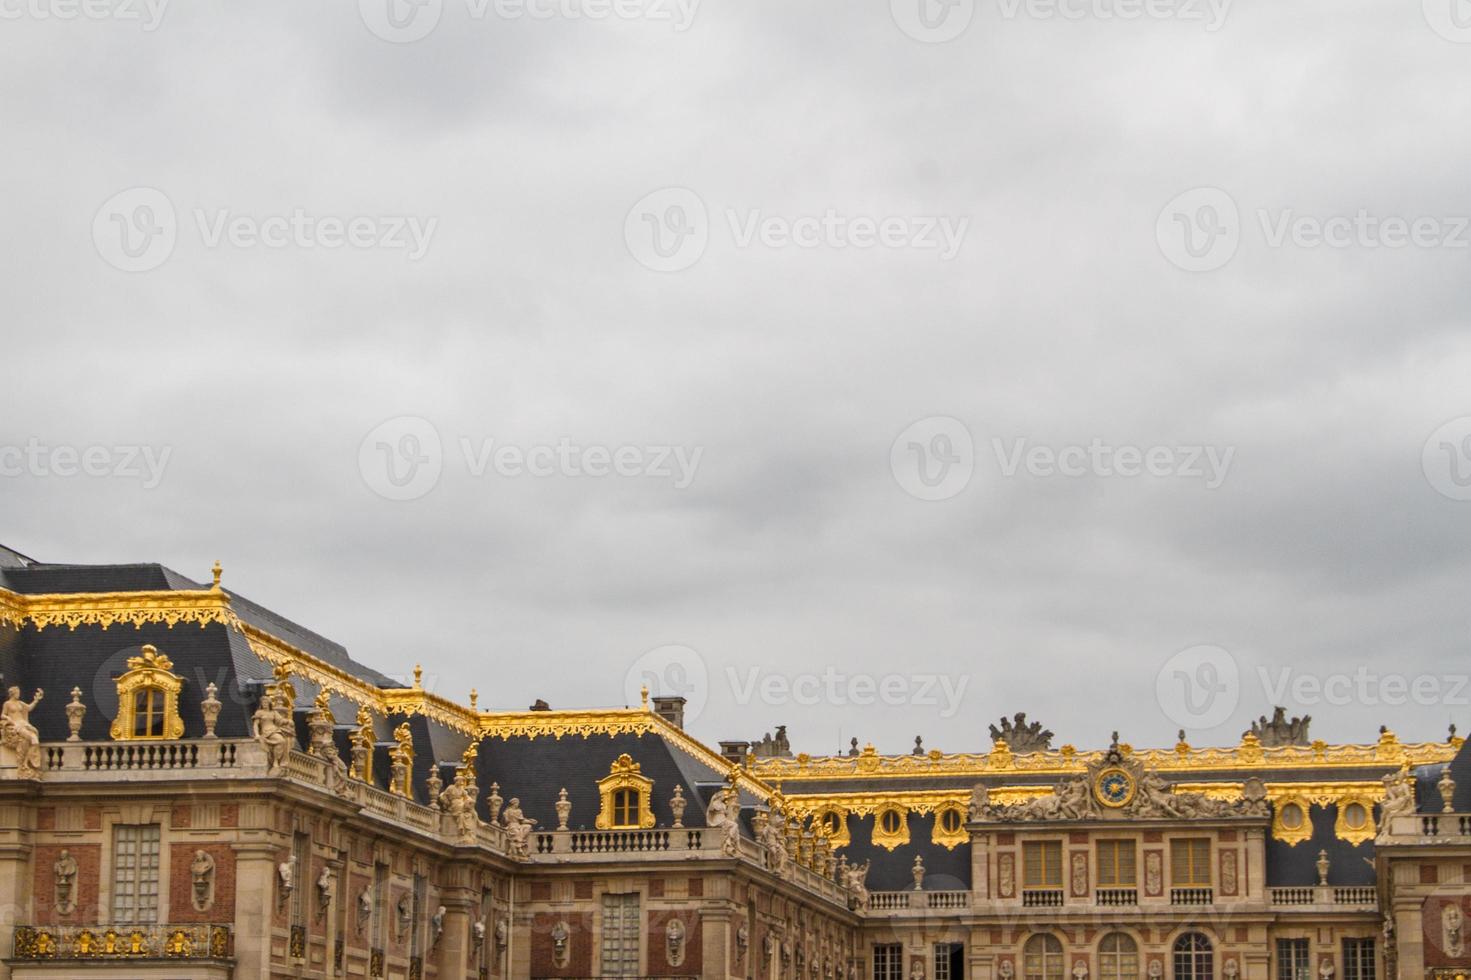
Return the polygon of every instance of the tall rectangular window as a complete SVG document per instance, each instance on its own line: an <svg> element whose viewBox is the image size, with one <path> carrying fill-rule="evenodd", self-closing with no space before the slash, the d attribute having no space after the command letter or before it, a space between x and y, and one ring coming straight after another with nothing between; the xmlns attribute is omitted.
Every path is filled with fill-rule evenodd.
<svg viewBox="0 0 1471 980"><path fill-rule="evenodd" d="M1062 888L1061 855L1061 843L1056 841L1047 842L1023 842L1023 862L1024 866L1023 883L1024 888Z"/></svg>
<svg viewBox="0 0 1471 980"><path fill-rule="evenodd" d="M893 943L889 944L878 944L873 947L873 980L904 980L903 967L903 949L902 944Z"/></svg>
<svg viewBox="0 0 1471 980"><path fill-rule="evenodd" d="M1099 840L1097 844L1097 885L1104 887L1133 887L1137 886L1136 863L1136 846L1134 840Z"/></svg>
<svg viewBox="0 0 1471 980"><path fill-rule="evenodd" d="M307 899L310 889L300 885L311 880L311 841L309 835L297 832L293 837L292 855L293 859L293 871L298 887L294 888L291 901L291 925L298 927L305 927L307 919Z"/></svg>
<svg viewBox="0 0 1471 980"><path fill-rule="evenodd" d="M424 875L415 873L413 880L411 938L410 956L415 959L423 956L423 948L424 910L427 899L426 891L428 883Z"/></svg>
<svg viewBox="0 0 1471 980"><path fill-rule="evenodd" d="M1344 980L1376 980L1375 951L1375 942L1373 938L1348 938L1343 940Z"/></svg>
<svg viewBox="0 0 1471 980"><path fill-rule="evenodd" d="M388 899L388 868L387 864L377 863L374 870L373 899L371 926L371 943L373 949L381 950L385 946L384 928L386 919Z"/></svg>
<svg viewBox="0 0 1471 980"><path fill-rule="evenodd" d="M954 942L934 944L934 980L963 980L963 944Z"/></svg>
<svg viewBox="0 0 1471 980"><path fill-rule="evenodd" d="M1277 977L1281 980L1314 980L1311 966L1309 940L1305 938L1279 938L1276 943Z"/></svg>
<svg viewBox="0 0 1471 980"><path fill-rule="evenodd" d="M156 824L141 825L115 825L113 836L112 920L119 925L157 923L160 863L160 826Z"/></svg>
<svg viewBox="0 0 1471 980"><path fill-rule="evenodd" d="M1171 841L1171 854L1172 884L1176 887L1202 887L1211 885L1210 853L1211 855L1210 838L1176 838Z"/></svg>
<svg viewBox="0 0 1471 980"><path fill-rule="evenodd" d="M601 975L608 977L640 977L639 946L641 923L639 896L635 894L606 894L602 898Z"/></svg>

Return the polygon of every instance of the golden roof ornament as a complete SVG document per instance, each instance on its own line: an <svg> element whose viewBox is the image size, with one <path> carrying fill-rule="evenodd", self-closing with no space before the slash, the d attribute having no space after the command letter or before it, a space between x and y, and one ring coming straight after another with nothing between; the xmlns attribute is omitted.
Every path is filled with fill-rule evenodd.
<svg viewBox="0 0 1471 980"><path fill-rule="evenodd" d="M416 690L422 690L422 665L416 664L413 670L413 678L414 676L413 687Z"/></svg>
<svg viewBox="0 0 1471 980"><path fill-rule="evenodd" d="M217 591L221 591L222 565L220 561L216 560L213 565L212 570L212 582L211 589Z"/></svg>
<svg viewBox="0 0 1471 980"><path fill-rule="evenodd" d="M172 671L174 664L168 656L159 652L156 647L150 644L145 644L141 649L141 655L129 658L127 664L130 670L154 669L165 671Z"/></svg>
<svg viewBox="0 0 1471 980"><path fill-rule="evenodd" d="M469 704L472 712L478 711L478 689L472 688L469 694Z"/></svg>

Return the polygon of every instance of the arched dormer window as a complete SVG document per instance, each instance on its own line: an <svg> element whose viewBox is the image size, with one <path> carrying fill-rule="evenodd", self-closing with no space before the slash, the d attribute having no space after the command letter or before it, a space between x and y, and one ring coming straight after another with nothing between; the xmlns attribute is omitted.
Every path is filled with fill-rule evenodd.
<svg viewBox="0 0 1471 980"><path fill-rule="evenodd" d="M596 829L649 829L655 825L651 807L652 780L642 775L640 766L626 753L621 755L613 762L608 776L599 781L600 811L595 822Z"/></svg>
<svg viewBox="0 0 1471 980"><path fill-rule="evenodd" d="M115 740L177 739L183 737L184 727L178 712L178 697L185 680L172 672L172 660L151 645L144 645L140 656L129 658L127 671L117 678L118 712L111 728L111 737Z"/></svg>

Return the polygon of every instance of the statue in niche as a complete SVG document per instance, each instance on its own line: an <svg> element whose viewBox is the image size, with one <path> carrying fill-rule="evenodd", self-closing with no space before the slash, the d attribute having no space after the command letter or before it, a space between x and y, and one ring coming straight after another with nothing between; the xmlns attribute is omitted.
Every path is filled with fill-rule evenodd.
<svg viewBox="0 0 1471 980"><path fill-rule="evenodd" d="M207 911L213 903L213 888L216 866L213 857L205 850L199 849L194 852L190 865L192 888L192 902L196 911Z"/></svg>
<svg viewBox="0 0 1471 980"><path fill-rule="evenodd" d="M53 866L55 885L55 901L56 911L63 915L69 915L75 908L76 881L79 871L77 862L68 849L63 849Z"/></svg>

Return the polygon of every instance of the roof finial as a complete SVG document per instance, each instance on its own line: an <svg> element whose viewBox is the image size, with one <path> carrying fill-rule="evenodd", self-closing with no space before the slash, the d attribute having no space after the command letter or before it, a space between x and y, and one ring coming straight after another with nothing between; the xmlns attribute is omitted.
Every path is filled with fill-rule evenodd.
<svg viewBox="0 0 1471 980"><path fill-rule="evenodd" d="M472 688L469 695L470 709L474 711L478 710L477 706L478 696L478 689Z"/></svg>
<svg viewBox="0 0 1471 980"><path fill-rule="evenodd" d="M641 699L642 707L647 711L649 704L649 689L646 683L641 688Z"/></svg>
<svg viewBox="0 0 1471 980"><path fill-rule="evenodd" d="M211 588L217 591L221 589L222 565L220 561L216 560L213 565L212 572L213 580Z"/></svg>
<svg viewBox="0 0 1471 980"><path fill-rule="evenodd" d="M413 687L417 690L422 689L422 665L416 664L413 671L414 679Z"/></svg>

